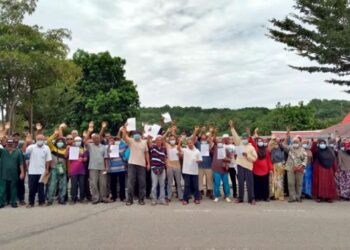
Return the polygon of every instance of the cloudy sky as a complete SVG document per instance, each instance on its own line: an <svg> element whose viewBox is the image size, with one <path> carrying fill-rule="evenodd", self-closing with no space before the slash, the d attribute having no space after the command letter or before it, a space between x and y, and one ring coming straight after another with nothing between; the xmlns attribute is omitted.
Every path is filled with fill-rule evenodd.
<svg viewBox="0 0 350 250"><path fill-rule="evenodd" d="M39 0L38 8L34 14L25 20L30 24L37 24L46 28L69 28L74 36L68 43L72 53L79 48L91 52L109 51L114 55L127 59L126 76L137 84L142 106L158 106L169 105L235 108L257 106L273 107L278 102L295 104L302 100L307 101L315 98L346 99L350 96L342 92L343 88L324 83L327 75L302 73L289 68L287 64L304 64L308 62L283 50L283 46L266 37L266 27L272 17L281 18L293 11L293 0L132 0Z"/></svg>

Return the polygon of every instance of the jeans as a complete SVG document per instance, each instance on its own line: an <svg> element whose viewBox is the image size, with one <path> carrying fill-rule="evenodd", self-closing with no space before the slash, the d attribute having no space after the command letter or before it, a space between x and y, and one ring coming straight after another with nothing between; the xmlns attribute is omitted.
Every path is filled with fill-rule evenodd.
<svg viewBox="0 0 350 250"><path fill-rule="evenodd" d="M52 168L50 174L49 184L48 193L48 202L52 203L54 200L55 195L56 197L57 185L58 183L58 187L59 193L58 191L59 201L61 202L65 202L65 198L67 190L67 177L66 173L60 174L59 174L57 169L56 168Z"/></svg>
<svg viewBox="0 0 350 250"><path fill-rule="evenodd" d="M117 191L117 185L119 181L119 197L121 201L125 200L125 172L120 172L118 173L110 173L110 188L112 196L112 199L115 200L118 198Z"/></svg>
<svg viewBox="0 0 350 250"><path fill-rule="evenodd" d="M136 178L138 181L138 185L139 189L138 196L140 201L143 201L146 195L146 168L143 166L136 165L132 164L129 164L128 167L128 200L132 202L133 201L134 189L136 182Z"/></svg>
<svg viewBox="0 0 350 250"><path fill-rule="evenodd" d="M176 168L168 167L167 170L167 181L168 179L167 188L167 197L170 201L172 197L172 188L173 180L175 177L175 179L177 186L178 197L180 200L183 199L183 191L181 185L181 170L180 168Z"/></svg>
<svg viewBox="0 0 350 250"><path fill-rule="evenodd" d="M200 200L200 195L198 181L198 175L195 175L183 174L184 181L185 185L184 190L184 195L183 200L187 202L189 201L189 197L192 191L194 192L194 196L195 200Z"/></svg>
<svg viewBox="0 0 350 250"><path fill-rule="evenodd" d="M254 187L253 174L251 170L244 168L239 165L238 166L238 175L239 191L239 195L238 199L241 201L243 201L244 197L244 183L246 182L248 194L248 202L252 202L255 198L254 191Z"/></svg>
<svg viewBox="0 0 350 250"><path fill-rule="evenodd" d="M230 195L230 188L229 184L228 173L221 173L213 171L214 183L214 196L217 198L221 197L220 186L221 188L221 180L223 183L223 188L225 196L225 197L229 197Z"/></svg>
<svg viewBox="0 0 350 250"><path fill-rule="evenodd" d="M71 195L72 201L76 202L78 199L78 187L79 189L79 200L81 200L81 201L85 199L85 175L72 175L71 177L70 175L71 183Z"/></svg>
<svg viewBox="0 0 350 250"><path fill-rule="evenodd" d="M159 200L161 202L165 202L165 179L166 175L165 168L162 173L160 175L156 175L152 170L151 172L152 184L151 197L153 201ZM157 196L157 188L159 184L159 199Z"/></svg>
<svg viewBox="0 0 350 250"><path fill-rule="evenodd" d="M34 206L36 193L38 193L39 199L39 204L43 204L45 203L44 184L39 182L41 175L28 175L29 187L29 204Z"/></svg>

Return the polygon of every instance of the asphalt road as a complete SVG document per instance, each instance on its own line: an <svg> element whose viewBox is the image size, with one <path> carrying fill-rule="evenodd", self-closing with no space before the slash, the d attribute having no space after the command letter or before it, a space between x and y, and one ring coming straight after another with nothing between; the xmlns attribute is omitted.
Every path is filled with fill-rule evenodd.
<svg viewBox="0 0 350 250"><path fill-rule="evenodd" d="M151 206L149 202L144 206L136 204L128 208L122 203L101 204L95 205L88 204L66 205L55 205L51 207L37 207L30 209L23 207L15 209L8 207L0 210L0 250L11 249L106 249L350 249L350 203L346 202L326 203L319 204L312 201L305 201L300 204L290 204L282 202L259 203L255 206L222 202L216 203L206 200L199 205L192 204L185 206L178 202L173 202L168 206Z"/></svg>

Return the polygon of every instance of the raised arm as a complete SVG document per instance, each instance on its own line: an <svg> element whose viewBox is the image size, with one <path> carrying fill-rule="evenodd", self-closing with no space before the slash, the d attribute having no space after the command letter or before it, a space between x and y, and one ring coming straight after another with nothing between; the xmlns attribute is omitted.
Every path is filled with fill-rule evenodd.
<svg viewBox="0 0 350 250"><path fill-rule="evenodd" d="M101 128L99 134L102 141L102 139L106 130L108 126L108 122L104 121L101 123Z"/></svg>
<svg viewBox="0 0 350 250"><path fill-rule="evenodd" d="M241 144L241 140L236 131L234 127L234 124L232 120L231 121L230 119L229 124L233 138L233 141L235 144L237 146Z"/></svg>
<svg viewBox="0 0 350 250"><path fill-rule="evenodd" d="M125 124L122 128L122 136L123 140L127 143L129 143L130 137L128 135L127 130Z"/></svg>
<svg viewBox="0 0 350 250"><path fill-rule="evenodd" d="M199 126L196 126L192 135L191 138L194 144L197 140L197 135L199 130Z"/></svg>

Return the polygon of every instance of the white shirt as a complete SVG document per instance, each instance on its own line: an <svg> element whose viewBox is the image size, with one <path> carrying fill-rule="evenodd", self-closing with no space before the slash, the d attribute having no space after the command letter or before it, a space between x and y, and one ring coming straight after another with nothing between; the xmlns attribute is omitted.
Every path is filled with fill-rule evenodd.
<svg viewBox="0 0 350 250"><path fill-rule="evenodd" d="M51 153L49 147L46 145L42 145L44 146L40 147L35 144L28 146L26 150L26 154L29 155L29 163L28 174L31 175L40 175L44 174L46 162L51 161L52 159Z"/></svg>
<svg viewBox="0 0 350 250"><path fill-rule="evenodd" d="M192 150L187 147L182 149L183 155L183 168L182 170L183 174L196 175L198 175L198 162L196 161L202 161L202 157L201 153L197 148L193 148Z"/></svg>

